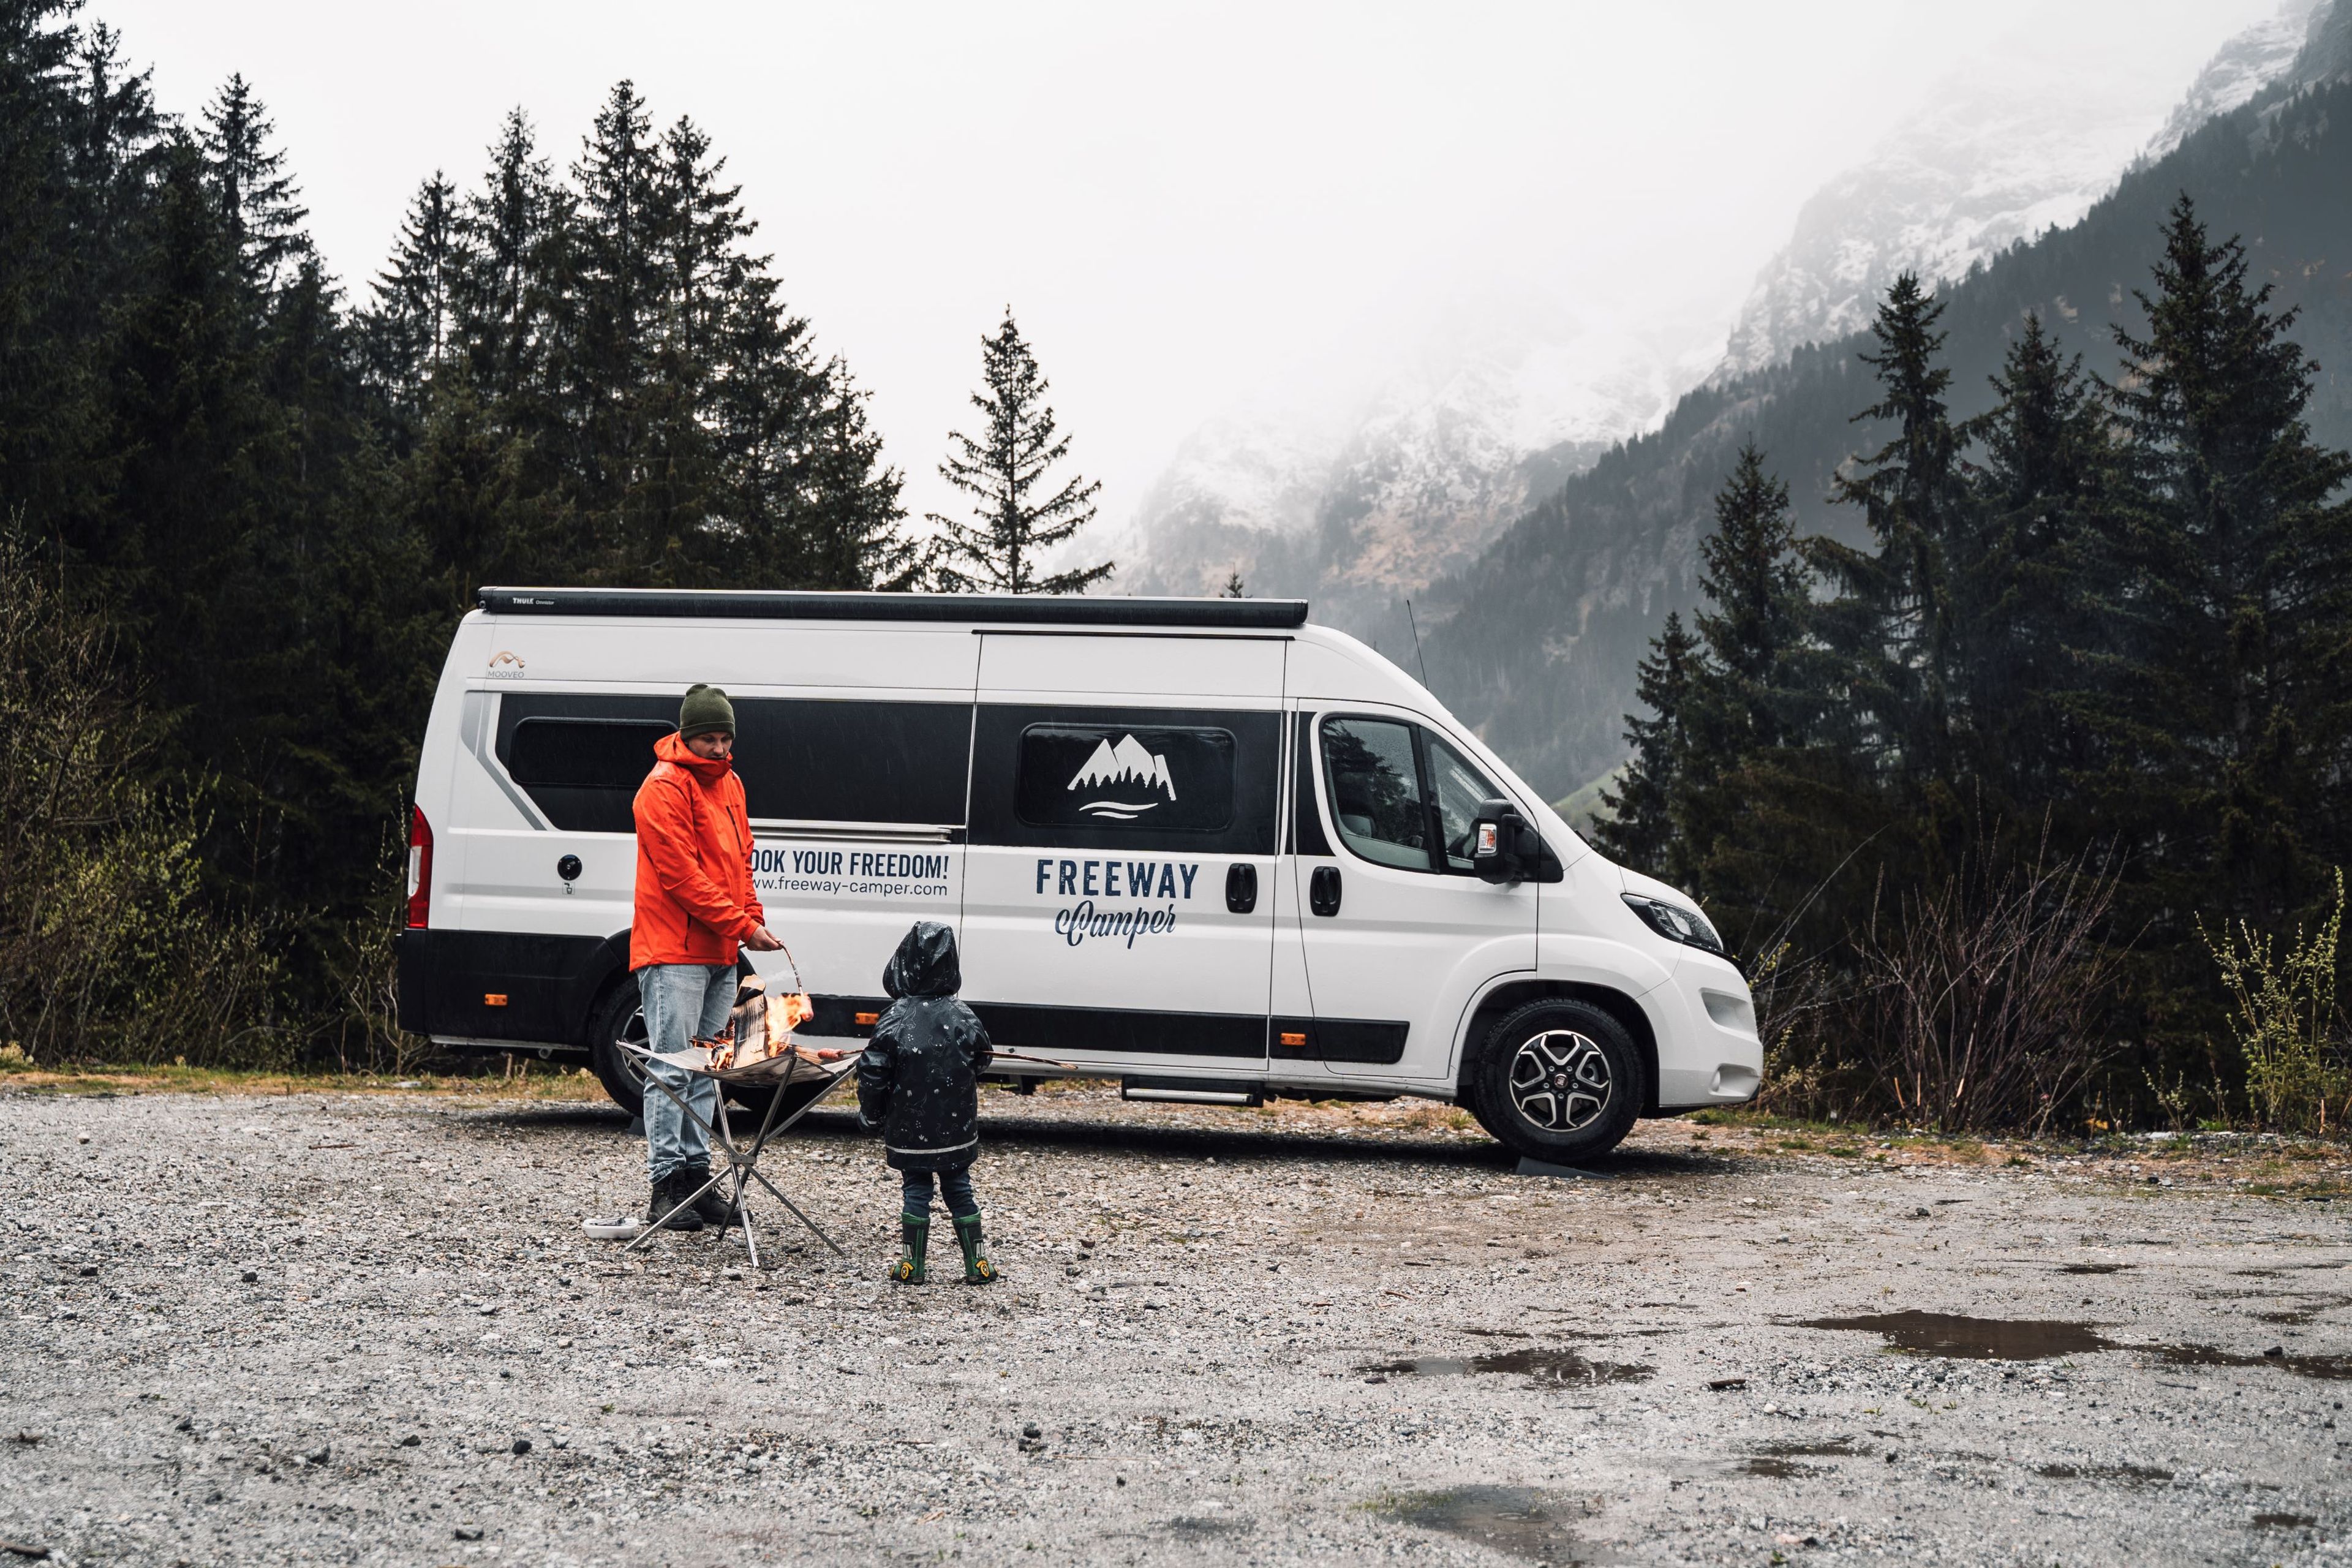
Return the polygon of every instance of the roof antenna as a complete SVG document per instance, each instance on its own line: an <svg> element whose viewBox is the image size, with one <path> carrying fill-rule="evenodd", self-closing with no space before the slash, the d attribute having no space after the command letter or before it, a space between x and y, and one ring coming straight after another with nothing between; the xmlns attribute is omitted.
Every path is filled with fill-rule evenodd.
<svg viewBox="0 0 2352 1568"><path fill-rule="evenodd" d="M1412 630L1417 662L1420 666L1422 679L1424 689L1430 689L1425 662L1425 658L1423 655L1411 601L1409 597L1404 601L1408 613L1409 626Z"/></svg>

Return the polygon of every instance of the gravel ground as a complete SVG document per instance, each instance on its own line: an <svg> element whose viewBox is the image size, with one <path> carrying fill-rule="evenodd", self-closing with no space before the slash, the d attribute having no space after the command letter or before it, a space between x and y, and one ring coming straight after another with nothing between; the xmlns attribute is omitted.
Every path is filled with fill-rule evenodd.
<svg viewBox="0 0 2352 1568"><path fill-rule="evenodd" d="M1411 1105L1247 1111L1134 1105L1096 1089L985 1098L980 1187L1006 1278L994 1287L887 1288L896 1193L876 1148L842 1111L820 1109L769 1168L850 1251L836 1262L813 1243L753 1269L733 1237L663 1237L646 1256L583 1238L581 1218L640 1203L641 1147L609 1106L408 1094L0 1096L0 1538L67 1563L662 1563L910 1561L1166 1563L2333 1563L2351 1559L2344 1396L2352 1354L2352 1242L2340 1205L2256 1195L2230 1158L2169 1166L2112 1157L2001 1166L1973 1151L1649 1124L1591 1180L1528 1177L1447 1108Z"/></svg>

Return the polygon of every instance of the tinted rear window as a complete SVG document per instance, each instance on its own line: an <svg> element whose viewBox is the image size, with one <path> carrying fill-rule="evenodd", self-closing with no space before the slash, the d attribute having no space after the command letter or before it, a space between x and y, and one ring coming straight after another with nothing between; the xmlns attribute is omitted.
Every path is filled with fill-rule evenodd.
<svg viewBox="0 0 2352 1568"><path fill-rule="evenodd" d="M624 719L578 719L536 718L520 721L513 733L508 758L509 773L527 789L535 785L635 790L655 763L653 745L675 728L670 724Z"/></svg>
<svg viewBox="0 0 2352 1568"><path fill-rule="evenodd" d="M738 698L735 761L754 820L956 826L963 823L972 710L969 704ZM655 763L653 742L675 727L677 697L514 693L501 699L496 751L509 772L555 826L567 831L632 832L634 795Z"/></svg>

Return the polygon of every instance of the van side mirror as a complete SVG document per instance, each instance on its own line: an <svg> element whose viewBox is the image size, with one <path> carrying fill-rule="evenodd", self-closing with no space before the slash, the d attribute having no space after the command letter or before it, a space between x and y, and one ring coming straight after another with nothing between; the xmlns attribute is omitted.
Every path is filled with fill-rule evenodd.
<svg viewBox="0 0 2352 1568"><path fill-rule="evenodd" d="M1478 878L1492 884L1508 884L1526 879L1540 852L1538 835L1517 807L1498 798L1481 802L1472 830L1472 862Z"/></svg>

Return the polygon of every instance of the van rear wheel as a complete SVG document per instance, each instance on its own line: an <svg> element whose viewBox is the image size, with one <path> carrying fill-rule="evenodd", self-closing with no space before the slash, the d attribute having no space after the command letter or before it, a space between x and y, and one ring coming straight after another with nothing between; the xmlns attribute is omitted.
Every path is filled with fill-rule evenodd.
<svg viewBox="0 0 2352 1568"><path fill-rule="evenodd" d="M1549 1000L1528 1004L1506 1016L1489 1034L1464 1086L1475 1115L1497 1140L1522 1156L1555 1163L1569 1163L1605 1154L1625 1138L1646 1096L1641 1058L1623 1027L1604 1011L1585 1002Z"/></svg>
<svg viewBox="0 0 2352 1568"><path fill-rule="evenodd" d="M643 1071L636 1060L622 1048L622 1042L642 1047L647 1038L637 982L634 973L624 973L606 992L590 1014L589 1040L593 1069L613 1100L635 1118L642 1116L645 1093Z"/></svg>

